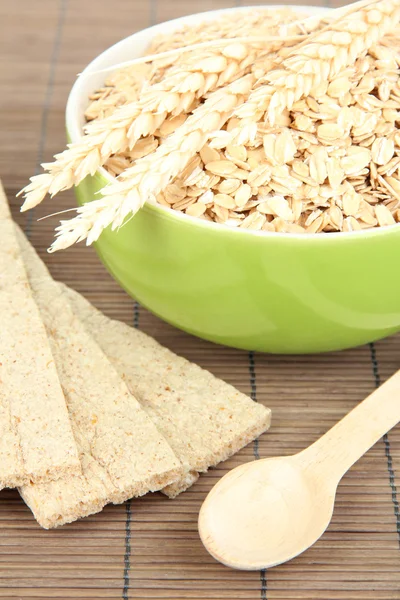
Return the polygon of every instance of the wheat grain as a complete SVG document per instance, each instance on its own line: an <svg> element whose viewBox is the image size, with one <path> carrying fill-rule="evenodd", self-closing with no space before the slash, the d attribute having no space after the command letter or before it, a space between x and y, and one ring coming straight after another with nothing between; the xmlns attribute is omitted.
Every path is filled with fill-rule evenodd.
<svg viewBox="0 0 400 600"><path fill-rule="evenodd" d="M138 100L141 91L144 85L155 80L157 72L157 65L145 63L136 63L123 69L120 69L114 72L106 79L103 87L92 93L89 97L90 103L85 112L85 117L87 121L98 119L102 119L114 113L115 109L122 105Z"/></svg>

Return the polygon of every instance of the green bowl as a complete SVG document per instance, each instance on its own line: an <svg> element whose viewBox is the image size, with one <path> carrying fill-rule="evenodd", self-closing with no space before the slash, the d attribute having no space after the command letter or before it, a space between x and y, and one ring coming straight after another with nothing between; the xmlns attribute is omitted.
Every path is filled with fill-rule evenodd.
<svg viewBox="0 0 400 600"><path fill-rule="evenodd" d="M400 330L400 280L397 269L400 252L400 226L396 226L362 232L312 235L265 233L233 229L192 218L167 208L147 203L138 214L117 232L105 231L96 244L96 250L107 269L128 293L156 315L175 326L199 337L237 348L275 353L312 353L343 349L367 343ZM143 31L121 42L95 60L87 69L94 71L142 52L148 40L159 30L171 29L191 20L186 18ZM78 139L83 120L82 111L87 95L102 80L94 81L98 74L76 83L70 97L67 112L67 130L72 142ZM76 188L79 204L93 200L99 190L110 182L110 176L102 169L93 177L88 177ZM302 8L309 12L318 9Z"/></svg>

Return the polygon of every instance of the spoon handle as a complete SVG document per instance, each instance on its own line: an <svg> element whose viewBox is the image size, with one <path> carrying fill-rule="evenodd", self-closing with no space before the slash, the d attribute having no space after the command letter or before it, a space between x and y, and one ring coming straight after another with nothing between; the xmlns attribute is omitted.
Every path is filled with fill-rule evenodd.
<svg viewBox="0 0 400 600"><path fill-rule="evenodd" d="M299 453L297 457L305 467L309 465L313 470L320 468L323 474L336 477L338 482L351 466L386 433L400 421L400 370L357 406L317 441L305 450Z"/></svg>

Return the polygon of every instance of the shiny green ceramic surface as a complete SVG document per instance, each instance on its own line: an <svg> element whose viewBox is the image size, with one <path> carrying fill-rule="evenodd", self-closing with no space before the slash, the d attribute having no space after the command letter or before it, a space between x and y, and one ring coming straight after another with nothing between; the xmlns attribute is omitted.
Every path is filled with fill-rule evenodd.
<svg viewBox="0 0 400 600"><path fill-rule="evenodd" d="M152 205L146 205L135 218L117 232L105 231L96 245L97 252L110 272L129 293L148 309L170 323L195 335L225 345L274 353L308 353L341 349L366 343L400 330L400 279L397 274L400 251L400 226L363 233L305 236L278 234L257 234L245 231L237 231L185 217ZM90 200L107 182L101 175L83 181L77 190L80 203Z"/></svg>

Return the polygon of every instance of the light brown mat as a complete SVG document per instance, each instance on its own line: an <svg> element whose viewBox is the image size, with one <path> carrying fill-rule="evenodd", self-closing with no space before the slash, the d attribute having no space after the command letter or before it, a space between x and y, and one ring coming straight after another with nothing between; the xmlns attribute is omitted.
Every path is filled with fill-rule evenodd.
<svg viewBox="0 0 400 600"><path fill-rule="evenodd" d="M215 563L204 550L197 535L196 522L199 505L213 482L227 469L258 454L262 457L295 452L312 442L374 388L377 376L384 380L400 366L400 336L344 353L310 357L274 357L250 354L208 344L173 329L134 304L110 278L92 250L81 246L49 256L45 254L58 218L36 223L36 219L55 210L74 207L73 193L61 194L57 204L47 201L33 215L18 215L18 201L12 197L34 171L38 160L47 160L64 145L64 105L75 76L96 54L119 39L155 21L173 18L192 12L232 6L235 0L96 0L51 0L7 2L0 2L0 77L2 92L0 118L0 173L14 207L13 213L44 258L54 277L77 289L108 315L137 325L169 348L206 368L273 409L273 426L257 445L250 446L223 466L202 477L190 490L172 502L158 493L122 506L108 506L101 514L51 532L41 531L16 493L4 490L0 495L0 598L100 599L105 598L219 600L400 600L400 521L398 505L400 498L400 427L396 428L355 466L340 485L334 519L328 531L312 549L290 563L268 570L267 574L234 572ZM246 0L247 4L256 4L258 0Z"/></svg>

